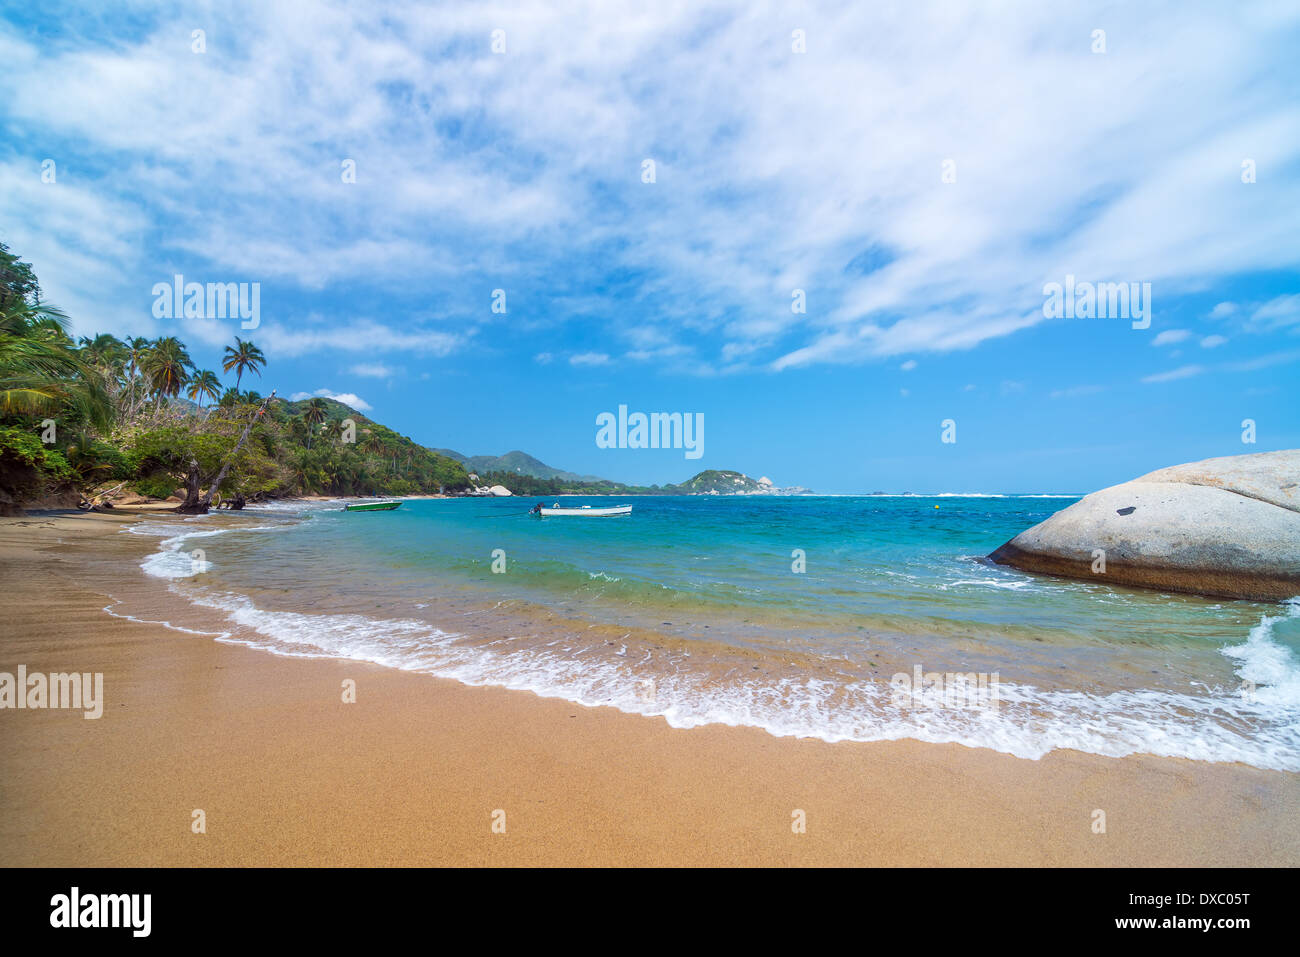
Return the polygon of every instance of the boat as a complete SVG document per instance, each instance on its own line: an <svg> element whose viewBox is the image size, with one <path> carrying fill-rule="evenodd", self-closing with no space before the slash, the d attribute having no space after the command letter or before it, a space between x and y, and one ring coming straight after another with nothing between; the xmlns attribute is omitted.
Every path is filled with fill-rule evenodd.
<svg viewBox="0 0 1300 957"><path fill-rule="evenodd" d="M589 505L577 507L561 507L557 505L552 507L535 507L533 513L544 517L549 516L563 516L604 517L629 515L632 511L633 506L627 505L604 507L594 507Z"/></svg>
<svg viewBox="0 0 1300 957"><path fill-rule="evenodd" d="M383 511L396 509L403 503L399 500L397 501L390 501L370 502L351 504L346 504L343 510L350 511Z"/></svg>

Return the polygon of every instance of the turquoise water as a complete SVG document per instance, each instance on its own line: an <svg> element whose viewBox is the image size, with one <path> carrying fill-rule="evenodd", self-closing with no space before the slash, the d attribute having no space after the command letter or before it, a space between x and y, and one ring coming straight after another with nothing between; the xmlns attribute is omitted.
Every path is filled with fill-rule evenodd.
<svg viewBox="0 0 1300 957"><path fill-rule="evenodd" d="M1065 746L1104 754L1155 753L1300 770L1300 621L1293 606L1210 600L1033 576L987 563L982 556L1075 499L1058 497L680 497L631 497L632 516L594 519L530 516L533 499L414 500L394 512L346 513L334 505L271 506L236 519L255 528L232 529L227 515L197 520L190 535L177 537L175 527L137 530L167 538L145 567L184 602L186 626L218 624L221 636L280 653L345 657L662 717L680 728L710 723L749 724L780 734L862 740L908 737L989 747L1031 758ZM566 497L562 504L622 505L623 500ZM972 675L969 686L945 675Z"/></svg>

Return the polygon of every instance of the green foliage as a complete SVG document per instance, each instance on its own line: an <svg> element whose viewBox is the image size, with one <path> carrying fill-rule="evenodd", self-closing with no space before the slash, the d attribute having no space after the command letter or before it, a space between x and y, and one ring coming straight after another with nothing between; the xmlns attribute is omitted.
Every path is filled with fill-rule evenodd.
<svg viewBox="0 0 1300 957"><path fill-rule="evenodd" d="M754 492L763 489L757 481L739 472L728 470L704 470L677 487L683 493L705 493L714 491L722 493Z"/></svg>
<svg viewBox="0 0 1300 957"><path fill-rule="evenodd" d="M200 475L206 478L215 475L232 452L248 416L227 416L214 413L199 422L196 417L180 423L135 430L125 438L135 486L143 494L154 495L165 486L167 495L184 482L192 461L198 464ZM254 428L253 437L234 457L232 467L218 491L224 494L240 494L253 498L272 493L286 485L290 478L289 470L280 465L268 452L267 424L259 422Z"/></svg>
<svg viewBox="0 0 1300 957"><path fill-rule="evenodd" d="M149 498L165 499L177 492L180 484L173 476L165 472L159 472L154 474L135 478L132 483L136 492Z"/></svg>
<svg viewBox="0 0 1300 957"><path fill-rule="evenodd" d="M38 435L7 426L0 426L0 451L10 460L24 465L39 467L49 472L52 478L66 480L73 478L73 473L65 457L58 451L41 442Z"/></svg>
<svg viewBox="0 0 1300 957"><path fill-rule="evenodd" d="M275 405L272 416L282 427L282 443L292 449L292 467L298 484L294 491L304 494L347 495L397 495L460 491L469 486L466 470L459 462L430 450L331 399L317 398ZM349 431L344 420L351 420L352 442L344 441Z"/></svg>
<svg viewBox="0 0 1300 957"><path fill-rule="evenodd" d="M69 487L75 483L77 475L62 453L42 443L36 433L11 426L0 426L0 507L5 506L61 488Z"/></svg>
<svg viewBox="0 0 1300 957"><path fill-rule="evenodd" d="M127 455L117 446L110 442L83 435L76 438L65 446L63 454L77 475L79 485L88 486L103 482L129 479L133 473Z"/></svg>
<svg viewBox="0 0 1300 957"><path fill-rule="evenodd" d="M331 399L315 398L305 402L275 402L257 419L262 396L239 389L244 373L260 376L268 360L255 343L237 338L225 352L221 369L236 376L235 388L225 388L215 371L196 369L184 343L175 337L118 339L108 333L73 341L67 333L67 316L40 301L40 288L30 267L0 243L0 484L0 507L59 486L88 489L123 480L150 497L166 497L182 485L196 462L201 485L214 481L227 459L231 465L217 491L250 499L288 494L391 495L460 491L469 485L461 463L421 446ZM40 442L41 422L52 417L58 441L48 447ZM235 452L243 427L255 421L247 441ZM198 406L178 398L184 393Z"/></svg>

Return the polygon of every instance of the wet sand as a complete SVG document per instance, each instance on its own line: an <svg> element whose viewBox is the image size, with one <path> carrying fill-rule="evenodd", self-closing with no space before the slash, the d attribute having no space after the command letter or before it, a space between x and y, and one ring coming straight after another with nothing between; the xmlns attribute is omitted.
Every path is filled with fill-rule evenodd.
<svg viewBox="0 0 1300 957"><path fill-rule="evenodd" d="M0 672L103 672L105 705L98 721L67 710L0 710L0 865L150 866L195 865L1295 865L1300 863L1300 776L1235 765L1138 756L1118 760L1062 750L1035 762L983 750L916 742L842 743L776 738L753 728L672 729L660 720L345 661L286 658L109 615L103 609L121 589L142 587L139 561L152 542L117 532L140 517L125 509L105 514L60 513L0 519ZM342 701L345 680L356 682L356 703ZM196 809L205 817L206 834L192 830ZM1105 812L1105 833L1093 833L1097 810ZM803 813L807 831L795 834L796 811Z"/></svg>

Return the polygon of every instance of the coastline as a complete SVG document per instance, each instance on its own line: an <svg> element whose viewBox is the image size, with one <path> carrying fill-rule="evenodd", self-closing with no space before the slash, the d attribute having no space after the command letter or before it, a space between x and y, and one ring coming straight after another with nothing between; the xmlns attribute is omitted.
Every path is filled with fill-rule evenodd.
<svg viewBox="0 0 1300 957"><path fill-rule="evenodd" d="M1060 750L1034 762L986 750L909 741L864 743L775 738L760 729L714 725L679 731L656 719L349 661L287 658L105 613L114 590L145 586L138 564L149 544L118 530L141 519L122 507L113 513L40 513L0 520L0 577L9 621L0 670L103 672L106 702L102 719L57 710L0 712L6 739L0 778L0 863L19 866L677 864L750 865L1296 865L1300 858L1300 774L1141 755L1117 759ZM192 810L206 812L207 834L191 833ZM357 682L357 703L340 701L345 678ZM792 811L806 811L807 833L792 834ZM506 834L492 833L491 814L506 812ZM1106 834L1093 834L1093 813L1106 813Z"/></svg>

